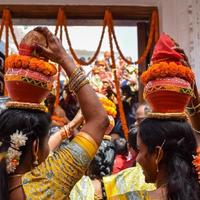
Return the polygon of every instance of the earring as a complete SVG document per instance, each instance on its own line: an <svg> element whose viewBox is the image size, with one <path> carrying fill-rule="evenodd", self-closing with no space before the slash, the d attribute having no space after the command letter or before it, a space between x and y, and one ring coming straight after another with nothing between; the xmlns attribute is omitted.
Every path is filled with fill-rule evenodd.
<svg viewBox="0 0 200 200"><path fill-rule="evenodd" d="M39 142L39 140L38 138L36 142L37 142L36 146L37 145L36 149L35 162L34 160L33 164L35 167L39 165L38 158Z"/></svg>
<svg viewBox="0 0 200 200"><path fill-rule="evenodd" d="M36 155L36 158L34 162L33 163L34 166L38 166L39 162L38 164L38 157Z"/></svg>
<svg viewBox="0 0 200 200"><path fill-rule="evenodd" d="M159 172L158 161L156 158L156 172L158 173Z"/></svg>

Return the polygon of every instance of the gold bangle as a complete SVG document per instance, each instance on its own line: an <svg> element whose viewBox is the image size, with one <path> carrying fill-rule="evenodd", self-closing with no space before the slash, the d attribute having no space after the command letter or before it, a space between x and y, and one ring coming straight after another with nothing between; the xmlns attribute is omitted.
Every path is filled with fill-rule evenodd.
<svg viewBox="0 0 200 200"><path fill-rule="evenodd" d="M89 81L86 79L84 80L79 84L77 88L76 87L74 91L77 93L81 88L87 84L89 84Z"/></svg>
<svg viewBox="0 0 200 200"><path fill-rule="evenodd" d="M64 125L62 129L63 129L63 132L61 132L61 136L62 140L64 140L70 137L72 132L72 130L70 126L70 124L66 124L68 125Z"/></svg>
<svg viewBox="0 0 200 200"><path fill-rule="evenodd" d="M81 67L76 67L72 73L70 77L71 80L79 71L83 71Z"/></svg>
<svg viewBox="0 0 200 200"><path fill-rule="evenodd" d="M80 83L86 79L85 75L84 74L80 74L74 81L70 82L70 86L69 84L70 88L70 90L74 91L74 90Z"/></svg>
<svg viewBox="0 0 200 200"><path fill-rule="evenodd" d="M74 76L69 79L69 82L76 82L76 80L80 75L84 75L84 71L81 70L77 71L77 72Z"/></svg>
<svg viewBox="0 0 200 200"><path fill-rule="evenodd" d="M73 78L74 79L70 79L69 82L69 89L72 93L74 89L76 87L77 87L78 84L80 84L80 82L84 80L86 77L84 72L79 72L81 73L77 73Z"/></svg>

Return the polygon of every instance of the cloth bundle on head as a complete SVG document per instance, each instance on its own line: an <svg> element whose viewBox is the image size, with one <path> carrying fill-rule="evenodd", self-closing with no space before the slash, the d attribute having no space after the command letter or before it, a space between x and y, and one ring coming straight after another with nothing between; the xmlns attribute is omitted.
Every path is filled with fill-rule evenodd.
<svg viewBox="0 0 200 200"><path fill-rule="evenodd" d="M190 99L193 95L193 91L192 87L194 79L194 75L190 68L182 64L181 61L183 59L182 55L173 49L173 47L176 47L175 43L168 35L164 34L160 36L160 37L155 47L152 57L151 61L151 65L148 70L143 73L141 77L141 81L144 85L144 98L151 107L152 111L149 115L149 117L160 118L185 118L186 116L184 111Z"/></svg>
<svg viewBox="0 0 200 200"><path fill-rule="evenodd" d="M55 66L44 59L40 57L36 57L36 54L34 50L34 45L38 44L42 46L47 47L46 38L42 34L35 31L30 31L22 40L19 46L19 54L15 54L11 55L6 58L5 65L7 70L4 78L5 80L5 85L9 95L12 101L7 103L7 107L13 108L32 109L40 110L45 111L46 107L40 104L48 95L52 88L53 76L58 72Z"/></svg>

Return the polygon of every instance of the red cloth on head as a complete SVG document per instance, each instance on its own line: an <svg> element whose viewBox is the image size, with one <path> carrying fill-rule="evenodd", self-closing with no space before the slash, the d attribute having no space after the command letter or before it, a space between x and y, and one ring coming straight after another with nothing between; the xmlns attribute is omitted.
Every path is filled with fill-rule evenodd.
<svg viewBox="0 0 200 200"><path fill-rule="evenodd" d="M173 61L179 64L180 59L183 59L183 56L181 54L174 50L172 48L176 46L174 42L168 35L163 33L160 37L156 44L154 48L153 54L151 60L153 64L156 63L164 61L171 62L169 61Z"/></svg>

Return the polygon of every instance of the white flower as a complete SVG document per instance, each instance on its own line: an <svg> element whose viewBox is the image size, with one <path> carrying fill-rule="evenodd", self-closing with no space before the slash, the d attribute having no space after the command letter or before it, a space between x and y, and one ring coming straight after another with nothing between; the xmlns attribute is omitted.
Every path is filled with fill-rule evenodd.
<svg viewBox="0 0 200 200"><path fill-rule="evenodd" d="M22 131L16 130L17 131L10 136L11 141L11 145L8 149L6 158L7 170L8 174L9 174L15 171L18 165L19 165L20 157L22 153L19 149L21 146L25 146L28 139L27 137Z"/></svg>
<svg viewBox="0 0 200 200"><path fill-rule="evenodd" d="M11 146L17 148L17 149L22 146L25 146L27 139L28 139L26 135L24 135L22 131L17 130L17 131L10 136L11 140Z"/></svg>
<svg viewBox="0 0 200 200"><path fill-rule="evenodd" d="M11 147L8 148L8 149L6 161L7 167L6 165L8 174L10 174L10 173L15 171L16 168L19 164L19 160L22 153L20 151L16 150Z"/></svg>

